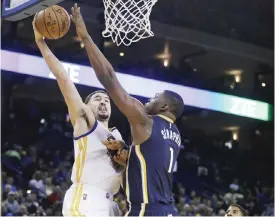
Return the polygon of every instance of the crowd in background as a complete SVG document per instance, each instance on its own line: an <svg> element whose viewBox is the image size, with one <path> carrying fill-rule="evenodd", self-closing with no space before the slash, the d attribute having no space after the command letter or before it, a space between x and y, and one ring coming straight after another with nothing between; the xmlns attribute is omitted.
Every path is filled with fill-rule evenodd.
<svg viewBox="0 0 275 217"><path fill-rule="evenodd" d="M44 216L61 216L62 202L65 193L71 184L70 178L73 161L72 129L70 123L64 119L61 115L53 114L47 119L40 119L40 112L35 113L31 108L30 110L32 115L23 115L15 112L11 112L4 118L5 127L2 148L2 216L25 216L29 215ZM273 215L274 205L273 185L268 186L264 180L246 180L242 177L235 178L230 180L222 170L223 162L212 156L222 154L221 158L226 158L226 152L219 152L218 147L215 154L209 155L209 153L203 151L202 147L196 145L194 150L192 142L185 140L185 148L180 154L180 158L178 162L178 172L174 173L175 180L173 192L176 206L180 215L189 216L204 215L213 215L224 216L226 210L230 204L235 203L241 204L247 210L250 215ZM126 200L122 190L115 196L123 215L126 211ZM210 156L212 164L210 165L207 157L204 156ZM231 164L224 164L228 166Z"/></svg>

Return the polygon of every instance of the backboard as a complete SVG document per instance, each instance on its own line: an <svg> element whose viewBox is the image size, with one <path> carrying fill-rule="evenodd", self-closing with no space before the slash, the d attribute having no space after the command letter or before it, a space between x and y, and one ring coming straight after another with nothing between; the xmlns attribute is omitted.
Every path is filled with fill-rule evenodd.
<svg viewBox="0 0 275 217"><path fill-rule="evenodd" d="M6 20L13 21L24 19L52 5L57 4L63 1L64 0L3 0L2 9L2 18Z"/></svg>

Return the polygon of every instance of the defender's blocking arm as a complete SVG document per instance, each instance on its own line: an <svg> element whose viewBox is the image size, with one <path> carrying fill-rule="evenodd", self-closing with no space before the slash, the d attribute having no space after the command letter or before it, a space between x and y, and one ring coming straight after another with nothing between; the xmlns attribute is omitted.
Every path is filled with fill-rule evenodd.
<svg viewBox="0 0 275 217"><path fill-rule="evenodd" d="M72 9L71 19L75 23L76 29L78 35L82 40L84 44L86 50L91 64L95 71L97 77L108 93L114 102L118 107L124 114L128 119L130 123L146 123L149 118L150 117L146 114L144 105L136 99L131 97L125 90L121 85L118 80L112 66L109 62L100 51L92 40L88 33L79 8L76 3Z"/></svg>

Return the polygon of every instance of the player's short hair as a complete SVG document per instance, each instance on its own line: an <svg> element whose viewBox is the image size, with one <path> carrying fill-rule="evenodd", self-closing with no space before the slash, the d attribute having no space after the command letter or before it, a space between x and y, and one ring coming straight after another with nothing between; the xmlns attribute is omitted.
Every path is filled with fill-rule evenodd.
<svg viewBox="0 0 275 217"><path fill-rule="evenodd" d="M88 104L88 103L90 100L92 96L98 93L102 93L108 96L109 97L107 93L105 91L101 90L96 90L98 91L95 91L89 94L85 99L84 103L87 104Z"/></svg>
<svg viewBox="0 0 275 217"><path fill-rule="evenodd" d="M170 111L174 114L177 119L181 117L183 113L184 109L184 102L181 96L175 92L169 90L165 90L164 93L168 101L169 107L170 107Z"/></svg>
<svg viewBox="0 0 275 217"><path fill-rule="evenodd" d="M241 206L237 204L232 204L229 206L234 206L240 209L241 212L243 216L248 216L247 213L247 211Z"/></svg>

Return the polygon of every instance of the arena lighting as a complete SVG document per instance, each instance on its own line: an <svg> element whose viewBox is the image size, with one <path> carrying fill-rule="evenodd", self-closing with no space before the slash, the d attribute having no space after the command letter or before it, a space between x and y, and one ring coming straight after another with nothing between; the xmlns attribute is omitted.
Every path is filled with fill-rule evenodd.
<svg viewBox="0 0 275 217"><path fill-rule="evenodd" d="M118 78L122 85L130 94L148 98L154 96L154 94L167 89L177 92L183 97L186 105L232 114L252 118L266 121L271 120L271 111L272 107L267 103L229 95L183 86L160 81L134 76L125 74L117 73ZM2 50L1 51L1 69L8 71L36 76L53 79L55 79L51 72L49 70L44 60L40 57ZM96 76L91 67L62 62L73 82L80 84L99 88L103 88L96 77Z"/></svg>

